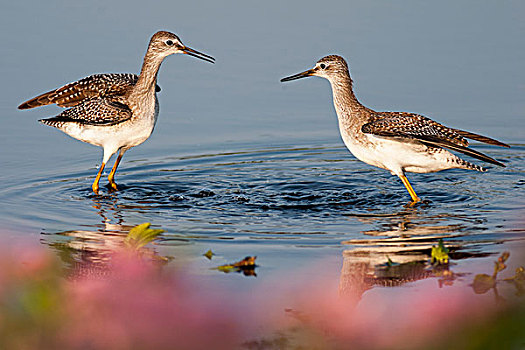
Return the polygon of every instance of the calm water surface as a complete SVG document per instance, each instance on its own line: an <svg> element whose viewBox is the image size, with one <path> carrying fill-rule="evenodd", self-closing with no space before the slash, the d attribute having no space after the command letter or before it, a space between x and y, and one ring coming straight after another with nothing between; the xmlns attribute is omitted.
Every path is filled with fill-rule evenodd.
<svg viewBox="0 0 525 350"><path fill-rule="evenodd" d="M2 40L0 109L2 113L0 195L1 239L22 237L56 248L65 244L76 252L78 258L101 259L133 225L148 221L167 231L153 247L158 254L177 257L186 256L197 264L198 273L211 275L200 255L209 248L218 254L217 264L257 254L259 280L289 273L280 267L297 268L323 260L325 274L339 278L341 268L366 256L371 267L386 262L387 256L397 263L426 260L431 247L440 237L456 248L456 261L485 261L490 271L489 254L501 252L503 242L521 241L525 232L523 203L525 196L525 145L523 121L525 109L525 49L520 43L525 33L523 2L511 1L493 4L442 2L438 4L349 2L312 3L220 3L178 4L159 2L156 9L140 2L75 4L57 1L54 7L39 2L2 4ZM510 150L475 144L475 148L507 164L506 168L489 167L487 174L456 170L433 174L408 176L424 204L408 208L409 197L398 178L354 159L340 141L328 83L314 78L282 86L279 78L311 67L317 59L332 52L347 57L361 102L377 110L407 110L424 114L447 125L485 134L512 144ZM56 130L39 125L35 120L57 114L59 108L47 107L29 111L16 111L17 104L39 93L96 72L138 72L149 35L161 28L177 32L186 44L218 58L215 65L180 56L166 58L159 75L161 115L151 140L127 153L116 176L121 190L112 194L104 187L98 197L89 190L102 155L100 149L72 140Z"/></svg>

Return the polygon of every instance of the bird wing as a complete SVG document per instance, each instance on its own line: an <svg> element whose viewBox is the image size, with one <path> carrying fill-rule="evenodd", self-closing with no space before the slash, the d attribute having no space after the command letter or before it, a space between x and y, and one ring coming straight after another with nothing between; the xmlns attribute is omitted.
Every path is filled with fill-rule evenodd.
<svg viewBox="0 0 525 350"><path fill-rule="evenodd" d="M102 99L85 99L75 106L64 111L57 116L41 120L45 124L53 126L64 123L71 122L75 122L83 124L92 125L108 126L118 124L130 119L133 115L131 110L128 105L109 99L106 98Z"/></svg>
<svg viewBox="0 0 525 350"><path fill-rule="evenodd" d="M510 146L497 140L481 135L470 132L457 129L453 129L455 132L466 138L472 139L478 141L493 145L510 148Z"/></svg>
<svg viewBox="0 0 525 350"><path fill-rule="evenodd" d="M50 104L56 104L61 107L73 107L80 103L85 99L102 98L112 96L123 96L131 87L135 85L138 79L138 75L127 73L109 73L105 74L96 74L68 84L56 89L37 96L21 104L18 109L28 109ZM157 84L156 90L158 93L161 89Z"/></svg>
<svg viewBox="0 0 525 350"><path fill-rule="evenodd" d="M465 137L493 144L506 145L490 138L456 129L449 128L443 125L423 116L415 114L399 112L385 112L371 116L372 120L361 127L362 132L379 136L386 137L413 139L432 147L443 147L463 153L477 159L501 166L506 166L492 158L472 149L468 148L469 144Z"/></svg>

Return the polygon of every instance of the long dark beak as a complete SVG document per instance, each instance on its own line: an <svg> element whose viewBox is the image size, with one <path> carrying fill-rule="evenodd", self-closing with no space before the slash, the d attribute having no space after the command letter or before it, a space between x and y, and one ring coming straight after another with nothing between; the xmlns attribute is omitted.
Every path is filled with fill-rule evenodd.
<svg viewBox="0 0 525 350"><path fill-rule="evenodd" d="M283 82L290 81L302 78L308 77L314 75L315 71L315 69L310 69L308 70L303 72L287 77L281 79L280 81Z"/></svg>
<svg viewBox="0 0 525 350"><path fill-rule="evenodd" d="M185 46L180 50L185 54L187 54L189 55L206 61L211 63L215 63L215 59L211 56L205 54L198 51Z"/></svg>

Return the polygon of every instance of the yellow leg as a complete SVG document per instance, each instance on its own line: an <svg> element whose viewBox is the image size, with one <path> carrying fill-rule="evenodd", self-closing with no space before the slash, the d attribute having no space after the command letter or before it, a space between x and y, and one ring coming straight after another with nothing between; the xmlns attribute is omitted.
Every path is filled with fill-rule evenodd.
<svg viewBox="0 0 525 350"><path fill-rule="evenodd" d="M114 181L114 177L118 166L123 156L124 152L120 151L118 156L110 173L108 176L108 178L110 185L113 190L118 190L117 185Z"/></svg>
<svg viewBox="0 0 525 350"><path fill-rule="evenodd" d="M421 200L417 195L406 177L407 176L401 175L399 176L405 186L411 197L414 203L421 201Z"/></svg>
<svg viewBox="0 0 525 350"><path fill-rule="evenodd" d="M98 195L99 185L99 181L101 177L103 171L105 167L105 163L102 163L100 167L99 171L92 185L92 189L94 193Z"/></svg>

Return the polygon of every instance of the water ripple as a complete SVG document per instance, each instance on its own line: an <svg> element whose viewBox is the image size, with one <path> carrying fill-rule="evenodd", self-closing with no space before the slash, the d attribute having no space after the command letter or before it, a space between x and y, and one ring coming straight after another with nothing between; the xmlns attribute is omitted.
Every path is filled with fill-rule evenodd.
<svg viewBox="0 0 525 350"><path fill-rule="evenodd" d="M99 196L92 194L90 187L94 171L90 169L75 173L62 173L44 178L36 178L9 188L0 193L3 201L11 204L5 210L2 219L14 225L41 228L46 232L62 232L77 227L93 227L94 223L137 223L149 221L168 229L162 244L167 245L190 241L212 239L259 240L262 236L271 238L278 244L297 246L297 238L307 238L311 246L331 246L344 240L350 242L369 236L387 237L406 234L411 230L431 237L480 235L490 231L494 237L504 231L495 224L498 218L517 206L511 199L524 192L521 159L525 153L523 148L502 155L509 167L505 169L494 169L484 174L458 170L422 175L408 174L413 186L425 201L414 208L408 207L409 197L400 181L388 173L357 161L341 146L324 145L313 147L259 149L211 154L200 154L178 157L156 157L124 163L117 176L119 191L114 193L104 186Z"/></svg>

